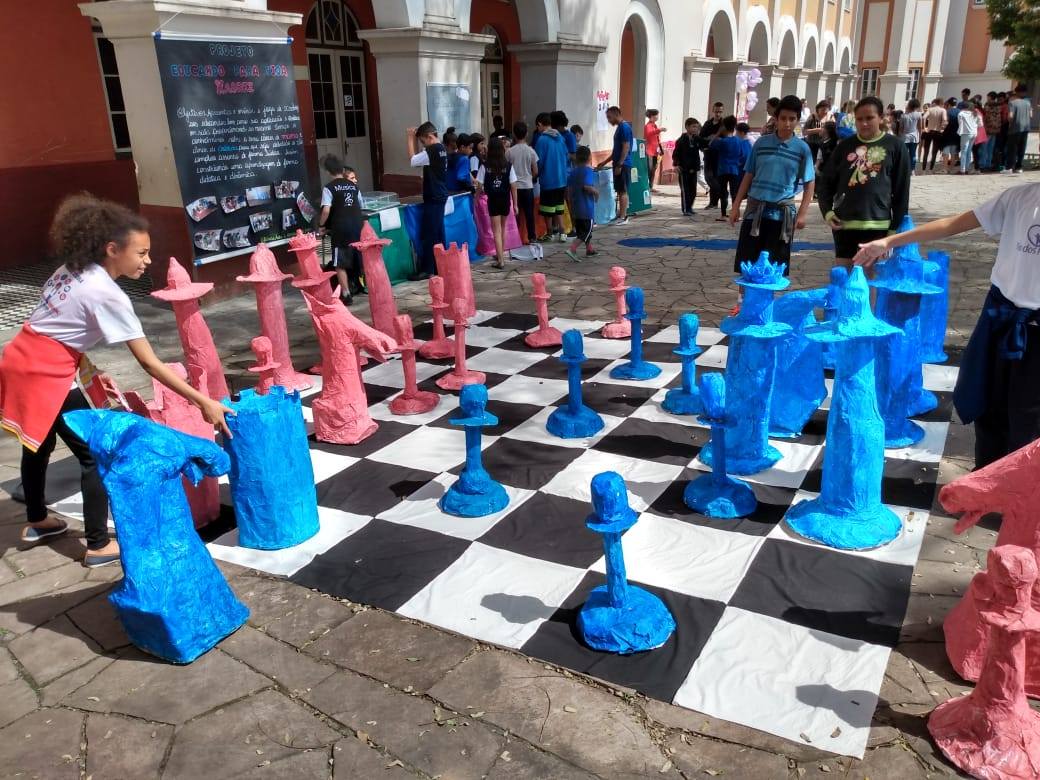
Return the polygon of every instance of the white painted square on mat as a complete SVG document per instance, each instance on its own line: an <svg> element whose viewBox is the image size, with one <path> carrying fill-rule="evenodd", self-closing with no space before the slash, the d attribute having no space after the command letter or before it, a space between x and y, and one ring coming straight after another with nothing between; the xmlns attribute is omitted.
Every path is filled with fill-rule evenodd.
<svg viewBox="0 0 1040 780"><path fill-rule="evenodd" d="M719 328L709 327L699 327L697 334L696 343L703 348L709 346L716 345L726 337ZM662 329L645 340L648 342L675 344L679 344L679 326L675 324Z"/></svg>
<svg viewBox="0 0 1040 780"><path fill-rule="evenodd" d="M534 442L555 446L582 449L588 449L622 423L624 419L611 415L599 414L604 423L603 428L592 436L580 438L568 439L561 438L549 433L546 427L549 416L555 411L556 407L550 407L541 410L522 424L503 434L503 438Z"/></svg>
<svg viewBox="0 0 1040 780"><path fill-rule="evenodd" d="M546 355L539 352L529 352L491 347L467 360L467 368L478 371L512 375L546 359Z"/></svg>
<svg viewBox="0 0 1040 780"><path fill-rule="evenodd" d="M680 374L681 368L680 363L660 362L653 363L661 369L660 375L647 380L617 379L610 376L611 371L617 366L628 362L627 358L622 360L616 360L605 367L588 381L594 382L638 387L661 388L665 386Z"/></svg>
<svg viewBox="0 0 1040 780"><path fill-rule="evenodd" d="M372 460L437 473L451 469L465 460L465 439L464 432L456 428L421 427L406 434L385 447L368 456ZM490 445L497 437L485 435L482 438L482 450Z"/></svg>
<svg viewBox="0 0 1040 780"><path fill-rule="evenodd" d="M594 450L587 450L542 488L543 492L591 503L591 479L603 471L617 471L625 480L631 507L637 511L644 511L682 472L681 466L642 460L611 453Z"/></svg>
<svg viewBox="0 0 1040 780"><path fill-rule="evenodd" d="M490 388L488 392L489 399L499 400L519 404L529 404L539 406L547 406L568 395L568 381L559 379L546 379L515 374L502 382Z"/></svg>

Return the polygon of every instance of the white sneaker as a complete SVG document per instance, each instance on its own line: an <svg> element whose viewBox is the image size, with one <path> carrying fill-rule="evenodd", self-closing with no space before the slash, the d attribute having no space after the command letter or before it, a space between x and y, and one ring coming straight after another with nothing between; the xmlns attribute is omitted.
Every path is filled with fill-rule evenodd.
<svg viewBox="0 0 1040 780"><path fill-rule="evenodd" d="M564 233L560 232L560 233L556 234L556 241L559 243L567 243L567 237Z"/></svg>
<svg viewBox="0 0 1040 780"><path fill-rule="evenodd" d="M629 223L629 219L626 215L626 217L622 219L615 219L611 224L615 226L624 226Z"/></svg>

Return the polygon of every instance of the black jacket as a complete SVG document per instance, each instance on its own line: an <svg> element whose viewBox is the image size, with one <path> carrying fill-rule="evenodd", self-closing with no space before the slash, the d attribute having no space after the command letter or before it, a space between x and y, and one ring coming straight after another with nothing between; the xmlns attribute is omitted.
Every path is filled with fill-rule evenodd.
<svg viewBox="0 0 1040 780"><path fill-rule="evenodd" d="M896 230L908 211L910 182L910 169L909 156L905 143L895 135L883 134L876 141L866 142L855 135L840 141L821 169L816 180L816 194L821 211L825 217L831 210L843 222L845 229L879 229Z"/></svg>
<svg viewBox="0 0 1040 780"><path fill-rule="evenodd" d="M689 172L695 172L701 169L698 138L696 136L692 138L684 131L677 140L672 155L673 162L676 168Z"/></svg>

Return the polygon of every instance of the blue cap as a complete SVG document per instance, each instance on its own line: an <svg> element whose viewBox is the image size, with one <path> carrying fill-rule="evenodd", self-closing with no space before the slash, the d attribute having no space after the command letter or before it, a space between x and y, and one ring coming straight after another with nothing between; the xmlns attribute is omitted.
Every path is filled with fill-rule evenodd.
<svg viewBox="0 0 1040 780"><path fill-rule="evenodd" d="M591 481L591 493L593 508L593 513L587 517L586 525L589 529L599 533L620 533L633 526L638 518L637 513L631 509L624 480L620 474L612 471L596 474Z"/></svg>
<svg viewBox="0 0 1040 780"><path fill-rule="evenodd" d="M644 307L644 294L642 288L638 287L629 287L625 293L627 312L624 316L629 320L639 320L644 319L646 315Z"/></svg>
<svg viewBox="0 0 1040 780"><path fill-rule="evenodd" d="M699 317L694 313L685 313L680 316L679 321L679 345L671 351L678 356L689 357L699 355L702 351L697 345L696 340L699 327Z"/></svg>
<svg viewBox="0 0 1040 780"><path fill-rule="evenodd" d="M472 384L461 387L459 401L461 416L452 418L448 421L453 425L464 426L493 426L498 424L499 420L495 415L485 411L488 398L487 389L484 384Z"/></svg>
<svg viewBox="0 0 1040 780"><path fill-rule="evenodd" d="M559 358L561 362L568 364L578 364L583 363L587 359L583 351L583 337L580 331L576 329L572 329L563 333L562 340L562 353Z"/></svg>

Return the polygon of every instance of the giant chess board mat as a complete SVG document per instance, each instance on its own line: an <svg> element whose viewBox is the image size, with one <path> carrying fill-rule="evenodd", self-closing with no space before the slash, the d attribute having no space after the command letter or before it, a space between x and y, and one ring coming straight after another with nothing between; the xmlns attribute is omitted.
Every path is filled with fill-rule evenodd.
<svg viewBox="0 0 1040 780"><path fill-rule="evenodd" d="M562 440L547 434L544 423L554 407L567 402L566 370L555 349L533 350L523 344L524 333L536 326L535 316L480 311L467 332L468 367L486 372L490 411L500 423L483 431L483 464L510 494L508 508L485 518L459 518L439 512L436 502L462 469L465 433L448 422L457 410L457 398L433 383L453 362L418 360L419 387L443 394L441 405L425 415L397 417L386 406L404 385L400 361L370 362L362 372L378 432L355 447L310 441L322 528L316 536L292 549L271 552L239 548L231 509L208 537L213 557L258 569L331 595L374 606L522 653L691 709L840 754L862 757L890 652L898 641L950 421L956 366L925 366L925 386L939 395L939 409L918 419L927 435L917 447L886 451L882 498L905 522L900 537L880 549L861 552L829 549L795 536L780 523L787 508L819 491L827 414L826 400L798 439L770 440L785 456L775 467L748 478L760 502L754 515L738 521L712 520L692 511L681 501L685 482L709 470L697 457L709 434L693 417L670 415L660 407L667 389L679 385L678 328L645 329L644 357L664 367L660 376L646 383L610 379L610 369L629 354L629 342L599 338L602 322L553 319L551 325L585 333L584 402L603 416L605 428L588 439ZM586 528L592 476L608 469L623 475L639 522L623 536L627 578L661 597L679 626L663 648L624 657L589 650L579 639L576 616L591 589L606 582L602 538ZM714 328L699 329L698 373L725 370L728 338ZM76 515L77 495L55 505L57 510ZM307 422L316 388L303 395ZM416 338L430 338L430 324L416 327Z"/></svg>

